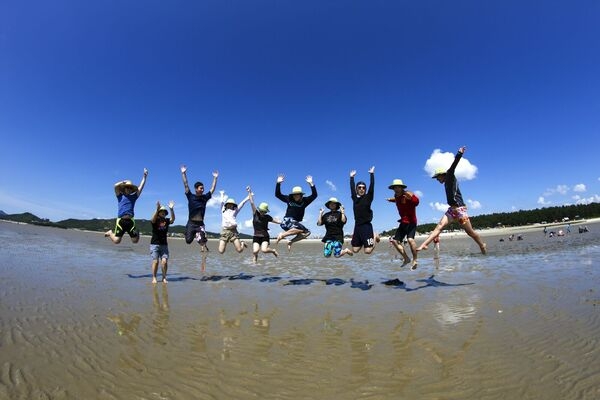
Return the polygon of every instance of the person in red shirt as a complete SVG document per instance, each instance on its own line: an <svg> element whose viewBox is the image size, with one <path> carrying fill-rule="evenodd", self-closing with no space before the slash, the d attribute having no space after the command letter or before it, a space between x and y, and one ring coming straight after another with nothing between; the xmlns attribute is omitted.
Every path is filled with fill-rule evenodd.
<svg viewBox="0 0 600 400"><path fill-rule="evenodd" d="M417 248L415 238L417 223L416 208L419 204L419 198L412 192L406 190L407 187L401 179L394 179L389 188L394 191L394 197L388 198L387 200L396 204L400 217L398 221L400 223L393 238L391 240L392 244L402 256L404 260L404 264L409 264L411 260L404 249L403 242L406 237L411 250L412 256L411 270L417 269Z"/></svg>

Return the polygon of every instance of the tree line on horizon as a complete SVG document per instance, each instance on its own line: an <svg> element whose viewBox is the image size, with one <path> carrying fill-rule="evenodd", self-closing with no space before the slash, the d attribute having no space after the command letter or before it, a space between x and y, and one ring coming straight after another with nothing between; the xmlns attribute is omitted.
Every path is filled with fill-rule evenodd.
<svg viewBox="0 0 600 400"><path fill-rule="evenodd" d="M564 222L567 218L570 221L593 218L600 218L600 203L558 206L531 210L523 210L474 216L470 217L471 223L475 229L487 229L501 226L505 227ZM66 229L76 229L103 232L114 228L116 219L90 219L86 220L76 219L68 219L56 222L41 218L29 212L18 214L7 214L0 210L0 219L37 225L54 227ZM151 235L152 229L150 220L142 219L135 219L138 230L144 235ZM418 233L424 233L432 231L437 223L418 224ZM172 225L169 229L170 234L183 235L185 231L185 225ZM379 233L383 236L390 236L395 234L396 226L389 230ZM208 238L220 238L220 233L207 232ZM452 223L447 229L459 229L458 224ZM251 235L239 234L243 239L251 238Z"/></svg>

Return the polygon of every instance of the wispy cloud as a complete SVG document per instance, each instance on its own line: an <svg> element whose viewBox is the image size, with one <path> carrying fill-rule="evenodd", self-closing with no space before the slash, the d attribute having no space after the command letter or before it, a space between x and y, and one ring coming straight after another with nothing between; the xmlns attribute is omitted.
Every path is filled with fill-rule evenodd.
<svg viewBox="0 0 600 400"><path fill-rule="evenodd" d="M562 195L566 195L567 194L569 190L569 186L565 185L558 185L554 188L545 189L547 190L543 193L544 198L545 197L551 196L557 193Z"/></svg>
<svg viewBox="0 0 600 400"><path fill-rule="evenodd" d="M586 192L586 185L582 183L580 184L578 184L573 187L573 191L576 192L583 193L581 192Z"/></svg>
<svg viewBox="0 0 600 400"><path fill-rule="evenodd" d="M596 202L600 202L600 197L599 195L595 195L587 197L581 197L578 195L573 196L573 200L574 199L576 204L588 204Z"/></svg>
<svg viewBox="0 0 600 400"><path fill-rule="evenodd" d="M537 201L537 204L542 205L548 205L552 203L544 198L546 197L540 196Z"/></svg>
<svg viewBox="0 0 600 400"><path fill-rule="evenodd" d="M467 202L469 204L469 208L472 209L481 209L482 207L481 203L479 201L475 200L468 199Z"/></svg>
<svg viewBox="0 0 600 400"><path fill-rule="evenodd" d="M335 184L331 181L330 180L326 180L325 182L332 192L333 191L337 191L337 188Z"/></svg>
<svg viewBox="0 0 600 400"><path fill-rule="evenodd" d="M444 203L434 202L436 203L431 202L433 203L429 203L430 207L438 211L445 211L448 209L448 205Z"/></svg>
<svg viewBox="0 0 600 400"><path fill-rule="evenodd" d="M449 152L444 152L442 153L440 149L435 149L425 164L424 169L430 177L438 167L446 169L450 167L456 154ZM455 171L455 176L459 179L463 179L470 180L474 179L477 173L478 169L475 165L471 164L468 159L463 156Z"/></svg>

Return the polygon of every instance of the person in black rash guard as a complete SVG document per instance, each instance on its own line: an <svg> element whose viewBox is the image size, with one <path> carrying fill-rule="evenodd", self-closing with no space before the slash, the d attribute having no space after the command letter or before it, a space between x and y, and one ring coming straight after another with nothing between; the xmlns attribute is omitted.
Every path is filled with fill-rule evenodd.
<svg viewBox="0 0 600 400"><path fill-rule="evenodd" d="M350 171L350 184L351 196L353 203L353 208L355 223L351 244L353 252L358 253L362 247L365 254L371 254L374 249L375 243L380 240L374 233L372 225L373 213L371 206L374 196L374 174L375 166L369 168L370 180L368 191L365 182L360 181L355 185L354 179L356 174L356 170Z"/></svg>
<svg viewBox="0 0 600 400"><path fill-rule="evenodd" d="M467 147L463 146L458 149L453 162L448 171L441 168L436 169L432 178L436 179L445 186L446 199L449 207L445 214L444 214L435 228L428 237L416 250L419 251L427 249L427 245L437 237L446 225L454 220L458 221L460 225L465 231L478 245L482 254L486 254L486 245L478 234L473 229L467 212L467 208L462 197L455 174L455 170Z"/></svg>
<svg viewBox="0 0 600 400"><path fill-rule="evenodd" d="M300 186L294 187L289 195L283 195L281 191L281 184L284 180L284 175L280 174L277 179L276 183L275 196L283 202L287 204L287 208L285 216L280 226L285 231L278 235L276 243L278 244L282 239L288 236L297 235L288 242L288 250L290 250L293 243L306 238L310 235L310 231L301 223L304 217L306 207L317 198L317 191L311 175L306 177L306 181L309 185L311 189L311 195L305 197Z"/></svg>

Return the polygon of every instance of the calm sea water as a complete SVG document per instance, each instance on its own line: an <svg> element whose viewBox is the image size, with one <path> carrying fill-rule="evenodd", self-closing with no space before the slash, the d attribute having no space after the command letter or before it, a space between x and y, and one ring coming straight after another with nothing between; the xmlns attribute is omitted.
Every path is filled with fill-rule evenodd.
<svg viewBox="0 0 600 400"><path fill-rule="evenodd" d="M487 237L489 254L483 257L469 238L443 239L440 260L434 260L432 251L424 252L416 272L402 266L387 243L382 242L373 255L323 259L321 243L299 243L289 254L282 243L279 258L261 254L258 266L252 263L250 251L238 255L231 246L223 256L216 252L216 243L208 244L212 251L203 257L196 244L187 245L181 240L170 240L169 284L151 285L148 238L133 246L126 237L121 245L113 245L100 234L0 222L0 241L4 256L0 268L3 280L0 290L0 399L78 399L82 398L121 399L488 399L520 398L594 399L600 397L600 272L600 224L591 225L588 233L546 239L541 231L526 232L522 241L499 241L500 236Z"/></svg>

